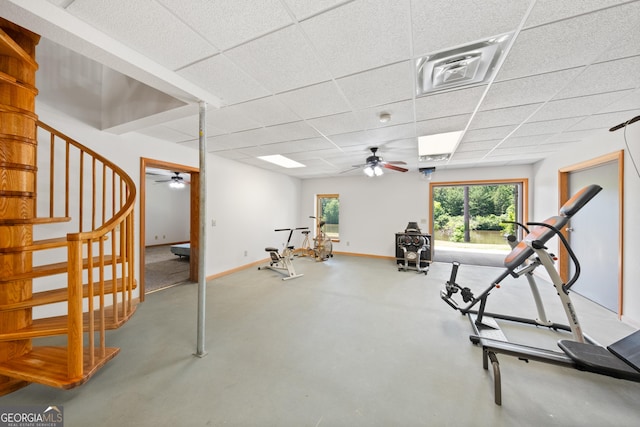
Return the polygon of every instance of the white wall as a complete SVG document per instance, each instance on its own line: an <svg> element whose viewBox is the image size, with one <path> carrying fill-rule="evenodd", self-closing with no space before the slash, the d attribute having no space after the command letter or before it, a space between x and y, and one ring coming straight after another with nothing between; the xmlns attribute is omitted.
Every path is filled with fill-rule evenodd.
<svg viewBox="0 0 640 427"><path fill-rule="evenodd" d="M363 175L335 178L304 180L302 184L302 203L300 224L313 226L307 216L314 214L315 194L336 193L340 195L340 243L334 243L334 251L395 257L395 233L404 231L409 221L417 222L422 232L431 232L428 228L429 198L429 182L446 182L466 180L527 178L532 186L532 166L512 166L514 167L436 170L431 181L427 180L416 171L401 173L389 171L380 177L370 178Z"/></svg>
<svg viewBox="0 0 640 427"><path fill-rule="evenodd" d="M637 255L640 251L640 222L637 218L640 207L640 179L631 159L629 152L625 146L625 134L622 129L612 133L604 129L590 139L576 144L569 149L537 164L534 169L535 180L536 184L532 189L535 202L533 218L545 218L554 214L558 208L557 188L558 184L558 169L572 165L623 149L625 150L624 165L624 236L623 283L624 289L623 320L640 328L640 264L637 260ZM636 163L640 169L640 123L634 123L627 128L626 137L630 151L634 158ZM608 235L603 235L601 240L603 245L607 245ZM634 113L630 111L629 118L633 117Z"/></svg>
<svg viewBox="0 0 640 427"><path fill-rule="evenodd" d="M282 235L276 235L273 229L294 226L300 216L300 180L209 154L207 158L207 192L205 199L207 205L206 232L206 275L209 276L267 258L266 246L281 245ZM115 135L100 131L62 113L49 105L39 102L36 110L41 120L118 164L140 188L140 158L144 157L194 167L199 167L198 151L139 134ZM135 224L136 249L140 247L139 236L140 218L139 191L137 197ZM67 232L63 224L49 226L48 235L57 233L50 227L57 227L61 236ZM139 273L139 266L136 266L136 277ZM140 260L138 252L135 259ZM214 218L216 225L211 226Z"/></svg>
<svg viewBox="0 0 640 427"><path fill-rule="evenodd" d="M188 186L181 188L171 188L167 182L161 183L154 182L162 177L154 176L146 178L145 191L145 246L161 245L189 241L190 237L190 190Z"/></svg>

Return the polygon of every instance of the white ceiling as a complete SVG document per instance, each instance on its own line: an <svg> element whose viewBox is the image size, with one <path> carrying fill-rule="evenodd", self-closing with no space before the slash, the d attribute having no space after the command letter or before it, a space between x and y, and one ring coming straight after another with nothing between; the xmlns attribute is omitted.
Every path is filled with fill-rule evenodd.
<svg viewBox="0 0 640 427"><path fill-rule="evenodd" d="M174 114L137 121L126 129L194 148L198 147L197 102L202 93L213 95L207 114L207 150L223 157L302 178L335 176L364 161L371 146L380 146L379 155L386 160L404 160L411 171L428 166L448 168L529 164L556 153L568 144L588 137L589 133L616 125L640 114L640 1L600 0L563 1L559 0L354 0L48 0L25 15L18 0L0 0L12 18L32 24L26 27L43 35L41 70L55 69L56 86L70 86L60 80L76 78L62 69L71 65L62 55L45 53L60 46L83 52L66 56L87 58L127 74L161 91L164 83L180 88L171 93L192 108L175 109ZM422 56L513 31L514 37L492 80L479 85L416 96L415 63ZM458 130L466 131L453 156L446 162L419 163L417 136ZM255 157L280 153L308 166L300 169L281 169ZM127 46L126 55L96 54L112 48L107 46ZM382 112L391 114L391 121L382 124L378 118ZM54 84L43 78L42 96L46 98L46 89ZM93 96L99 96L100 89L83 89ZM86 44L95 43L100 49L87 49ZM40 17L30 20L29 13Z"/></svg>

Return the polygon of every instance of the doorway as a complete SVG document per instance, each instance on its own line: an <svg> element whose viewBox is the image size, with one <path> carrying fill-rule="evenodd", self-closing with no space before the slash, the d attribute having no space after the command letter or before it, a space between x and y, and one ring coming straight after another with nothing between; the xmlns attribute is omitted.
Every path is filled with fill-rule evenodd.
<svg viewBox="0 0 640 427"><path fill-rule="evenodd" d="M623 181L623 152L621 151L582 163L561 169L559 183L560 205L581 188L589 184L599 184L603 189L580 213L573 218L563 232L580 262L581 270L580 278L571 289L577 293L616 313L620 317L622 313L622 291ZM574 267L565 251L560 250L560 267L561 277L566 281L574 272Z"/></svg>
<svg viewBox="0 0 640 427"><path fill-rule="evenodd" d="M139 269L140 275L140 300L144 302L144 296L146 292L145 276L146 244L147 239L146 226L147 193L146 182L146 172L148 168L160 169L168 171L172 174L176 172L190 175L189 196L189 202L187 206L178 206L177 208L183 210L185 215L189 215L189 241L190 247L189 266L188 270L189 274L189 280L193 282L198 282L198 250L200 242L199 229L199 169L188 166L146 158L141 158L140 175L140 248L139 247L140 259Z"/></svg>

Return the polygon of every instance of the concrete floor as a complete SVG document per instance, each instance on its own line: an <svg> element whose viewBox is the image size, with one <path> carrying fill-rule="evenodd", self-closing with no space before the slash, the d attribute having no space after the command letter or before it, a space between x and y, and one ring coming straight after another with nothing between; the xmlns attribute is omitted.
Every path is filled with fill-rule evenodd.
<svg viewBox="0 0 640 427"><path fill-rule="evenodd" d="M68 392L34 384L0 399L0 406L34 404L64 406L65 427L134 426L613 426L640 426L640 384L536 362L527 363L501 355L503 406L494 405L492 374L482 369L481 349L469 343L471 328L468 320L442 302L438 293L449 276L450 264L434 262L427 276L414 272L398 272L393 261L338 255L324 264L305 258L294 260L295 268L305 276L285 282L277 272L252 268L209 282L207 291L206 358L193 357L196 346L196 284L181 285L149 295L132 320L121 329L108 333L108 345L122 347L121 353L86 384ZM612 313L574 295L585 331L605 345L633 331L630 326L620 323ZM491 310L516 314L531 308L525 279L508 279L490 297ZM484 286L499 275L500 268L461 265L458 282L467 286ZM549 318L564 323L559 308L548 307ZM543 287L543 296L556 300L549 284ZM530 328L536 334L560 338L549 331ZM513 328L516 335L526 334L523 327Z"/></svg>

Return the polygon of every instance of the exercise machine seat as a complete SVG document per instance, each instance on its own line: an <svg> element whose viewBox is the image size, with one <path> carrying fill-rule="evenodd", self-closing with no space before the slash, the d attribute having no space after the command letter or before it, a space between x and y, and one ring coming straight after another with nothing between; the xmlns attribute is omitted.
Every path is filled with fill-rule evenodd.
<svg viewBox="0 0 640 427"><path fill-rule="evenodd" d="M612 344L606 348L591 344L565 340L559 341L558 345L576 364L579 369L614 377L638 382L640 379L640 354L640 331L637 331Z"/></svg>

